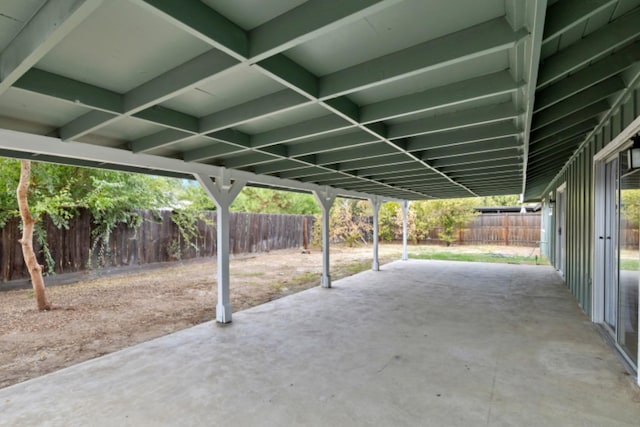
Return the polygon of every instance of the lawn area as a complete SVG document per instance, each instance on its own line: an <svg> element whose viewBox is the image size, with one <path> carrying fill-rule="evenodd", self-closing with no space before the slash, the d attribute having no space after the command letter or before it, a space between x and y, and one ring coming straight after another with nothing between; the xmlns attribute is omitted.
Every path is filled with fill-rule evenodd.
<svg viewBox="0 0 640 427"><path fill-rule="evenodd" d="M411 247L409 251L409 258L418 259L444 260L453 261L479 262L519 264L542 265L549 265L548 261L540 253L539 248L510 247L504 246L490 246L482 245L480 246L453 246L449 247L435 246L423 246Z"/></svg>

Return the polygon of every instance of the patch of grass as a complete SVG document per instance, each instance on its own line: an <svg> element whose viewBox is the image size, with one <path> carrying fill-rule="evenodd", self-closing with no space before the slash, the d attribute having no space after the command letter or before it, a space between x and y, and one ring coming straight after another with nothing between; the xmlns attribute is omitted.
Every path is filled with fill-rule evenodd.
<svg viewBox="0 0 640 427"><path fill-rule="evenodd" d="M632 271L636 271L640 270L640 261L637 259L620 259L620 269L623 270Z"/></svg>
<svg viewBox="0 0 640 427"><path fill-rule="evenodd" d="M274 290L279 291L283 290L285 287L290 288L298 286L306 285L310 283L319 282L320 274L313 272L306 272L294 277L293 278L278 282L273 285L272 286Z"/></svg>
<svg viewBox="0 0 640 427"><path fill-rule="evenodd" d="M356 274L369 269L371 268L371 261L366 260L368 261L360 261L344 265L343 267L348 274L351 275Z"/></svg>
<svg viewBox="0 0 640 427"><path fill-rule="evenodd" d="M421 253L410 253L408 257L415 259L447 260L452 261L479 262L499 263L520 264L536 264L536 257L509 255L490 253L464 253L442 252L423 252ZM545 258L538 257L537 264L542 265L548 264Z"/></svg>

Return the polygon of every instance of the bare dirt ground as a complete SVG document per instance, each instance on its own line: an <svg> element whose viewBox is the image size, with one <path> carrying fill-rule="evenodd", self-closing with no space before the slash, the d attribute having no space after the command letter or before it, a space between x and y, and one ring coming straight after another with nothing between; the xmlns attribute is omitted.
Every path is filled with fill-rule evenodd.
<svg viewBox="0 0 640 427"><path fill-rule="evenodd" d="M215 288L216 266L211 258L142 272L128 273L68 285L48 287L48 296L55 309L48 312L37 312L32 290L0 291L0 389L59 369L210 320L215 318L216 293ZM285 250L236 257L231 259L231 302L235 312L318 285L322 263L320 249L313 249L310 254L302 254L300 250ZM368 269L371 264L371 245L354 248L331 247L331 273L334 280ZM498 253L506 255L530 255L532 248L485 246L461 246L449 249L463 252ZM380 264L401 258L401 245L380 245ZM420 247L422 251L442 251L443 247Z"/></svg>

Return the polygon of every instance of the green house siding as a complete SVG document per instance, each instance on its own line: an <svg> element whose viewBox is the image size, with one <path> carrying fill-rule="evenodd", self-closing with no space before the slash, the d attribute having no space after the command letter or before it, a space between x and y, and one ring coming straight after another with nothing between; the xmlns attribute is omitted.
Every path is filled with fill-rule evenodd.
<svg viewBox="0 0 640 427"><path fill-rule="evenodd" d="M591 318L592 302L593 263L598 261L594 259L594 233L595 197L593 157L608 144L640 115L640 90L638 86L600 128L582 147L561 174L556 177L544 193L545 205L543 212L546 236L541 241L541 251L557 269L558 267L556 258L557 216L556 209L550 216L549 195L555 201L557 188L566 182L566 228L563 232L566 237L566 255L565 281L566 285L575 297L582 310Z"/></svg>

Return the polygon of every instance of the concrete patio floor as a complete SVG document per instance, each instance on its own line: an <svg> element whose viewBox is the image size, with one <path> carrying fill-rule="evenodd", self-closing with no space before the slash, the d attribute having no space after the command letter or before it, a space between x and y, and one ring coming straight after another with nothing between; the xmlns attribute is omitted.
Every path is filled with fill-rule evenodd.
<svg viewBox="0 0 640 427"><path fill-rule="evenodd" d="M605 343L595 327L581 312L555 272L550 267L409 260L388 264L379 272L366 272L335 282L332 290L316 288L234 314L234 323L223 327L207 323L0 390L0 426L89 426L227 425L254 426L323 425L520 426L637 426L640 422L640 393L611 349Z"/></svg>

